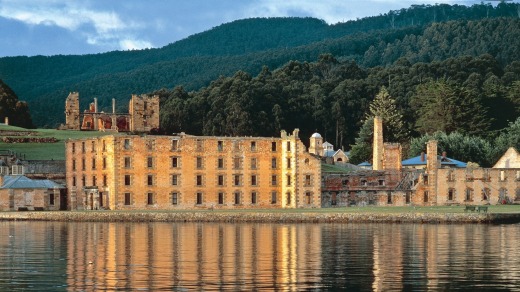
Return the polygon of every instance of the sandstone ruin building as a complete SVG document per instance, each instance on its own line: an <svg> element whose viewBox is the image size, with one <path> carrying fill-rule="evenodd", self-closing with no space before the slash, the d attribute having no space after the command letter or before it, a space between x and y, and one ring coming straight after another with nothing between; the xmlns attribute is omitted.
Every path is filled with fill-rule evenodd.
<svg viewBox="0 0 520 292"><path fill-rule="evenodd" d="M138 132L148 132L152 129L159 128L159 96L154 96L150 97L145 95L139 96L133 94L129 104L129 110L128 114L122 113L116 113L115 99L112 99L112 113L106 113L98 110L98 103L96 97L85 112L80 112L79 97L79 93L75 92L71 92L68 96L65 102L65 111L66 123L59 128L70 130L93 130L127 132L127 131Z"/></svg>
<svg viewBox="0 0 520 292"><path fill-rule="evenodd" d="M281 208L318 207L322 204L320 200L321 176L321 163L320 159L308 153L300 140L297 128L291 136L282 130L280 138L248 137L209 137L193 136L182 133L176 136L158 136L114 135L95 138L71 140L66 142L66 166L69 210L87 210L104 208L114 210L142 209L245 208Z"/></svg>

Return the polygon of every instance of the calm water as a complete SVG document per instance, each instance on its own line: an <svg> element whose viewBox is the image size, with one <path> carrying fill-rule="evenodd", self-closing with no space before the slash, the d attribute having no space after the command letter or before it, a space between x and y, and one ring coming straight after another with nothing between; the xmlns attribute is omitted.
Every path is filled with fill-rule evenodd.
<svg viewBox="0 0 520 292"><path fill-rule="evenodd" d="M489 290L520 291L520 225L411 225L371 224L241 224L151 223L63 223L41 222L0 222L0 291L55 291L142 290L147 291L170 290L180 291L199 290L232 290L255 291L262 290L330 290L339 289L353 291L436 290Z"/></svg>

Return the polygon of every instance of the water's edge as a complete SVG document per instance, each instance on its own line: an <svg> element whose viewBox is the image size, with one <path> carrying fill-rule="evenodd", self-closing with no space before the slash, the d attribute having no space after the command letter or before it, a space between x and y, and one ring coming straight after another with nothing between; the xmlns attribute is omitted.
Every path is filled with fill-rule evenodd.
<svg viewBox="0 0 520 292"><path fill-rule="evenodd" d="M294 213L244 212L196 212L182 212L154 211L150 212L126 211L41 211L35 212L29 211L27 212L0 212L0 221L16 221L20 220L35 221L93 222L247 222L270 223L441 223L448 224L459 223L482 224L515 223L520 223L520 214L490 213L388 213L383 214L377 213L316 213L310 212Z"/></svg>

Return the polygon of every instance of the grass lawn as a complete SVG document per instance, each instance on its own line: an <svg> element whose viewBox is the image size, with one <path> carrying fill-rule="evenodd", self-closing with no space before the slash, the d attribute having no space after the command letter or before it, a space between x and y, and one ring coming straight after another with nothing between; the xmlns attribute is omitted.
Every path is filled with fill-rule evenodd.
<svg viewBox="0 0 520 292"><path fill-rule="evenodd" d="M15 136L18 137L54 137L59 141L55 143L5 143L0 140L0 150L10 150L20 154L25 154L25 159L30 160L65 160L65 146L64 142L68 139L95 137L114 134L113 132L83 131L56 130L54 129L26 129L12 126L0 125L0 136L5 136L1 131L11 131L36 132L36 135L30 136Z"/></svg>

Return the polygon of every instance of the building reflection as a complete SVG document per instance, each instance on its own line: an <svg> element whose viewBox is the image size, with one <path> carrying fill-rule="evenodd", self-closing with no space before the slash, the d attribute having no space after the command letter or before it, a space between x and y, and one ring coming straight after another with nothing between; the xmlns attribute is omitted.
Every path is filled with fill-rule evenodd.
<svg viewBox="0 0 520 292"><path fill-rule="evenodd" d="M309 224L294 225L250 224L207 224L145 223L141 224L101 223L85 223L69 230L69 251L72 258L69 262L67 270L68 277L68 287L72 290L88 290L92 289L115 290L123 290L146 289L153 290L184 288L190 289L204 287L205 290L256 290L281 288L293 290L302 289L302 283L320 283L321 269L321 226Z"/></svg>

